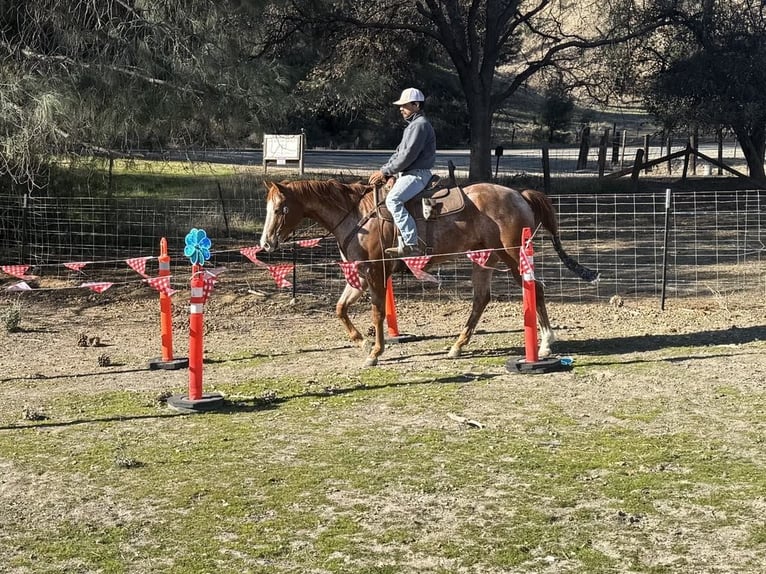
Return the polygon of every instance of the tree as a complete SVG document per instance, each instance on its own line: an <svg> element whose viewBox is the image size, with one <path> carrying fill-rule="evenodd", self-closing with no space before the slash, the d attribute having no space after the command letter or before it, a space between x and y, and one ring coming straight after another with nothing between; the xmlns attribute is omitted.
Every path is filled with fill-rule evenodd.
<svg viewBox="0 0 766 574"><path fill-rule="evenodd" d="M458 79L466 107L471 152L469 178L475 180L491 178L491 130L493 115L514 93L543 71L554 68L567 68L589 50L626 41L664 24L664 15L654 15L650 20L630 1L631 10L623 10L621 19L611 20L601 17L612 9L610 2L592 3L508 0L380 0L374 3L367 0L315 0L309 3L290 0L279 4L271 13L273 34L265 41L268 46L280 46L311 25L327 34L348 34L350 30L379 31L385 34L409 33L420 40L425 50L438 50L449 60ZM387 64L377 60L367 64L374 69ZM387 57L394 58L403 54L394 51ZM595 22L607 22L605 28ZM615 2L623 7L627 2Z"/></svg>
<svg viewBox="0 0 766 574"><path fill-rule="evenodd" d="M279 79L283 69L277 62L266 65L248 57L254 51L249 39L261 24L258 3L248 3L248 10L231 11L230 4L208 0L75 0L67 3L56 0L4 0L0 5L0 129L4 135L0 178L31 188L42 186L41 175L53 157L75 153L109 153L147 145L224 144L233 136L238 139L257 128L261 117L284 117L289 106Z"/></svg>
<svg viewBox="0 0 766 574"><path fill-rule="evenodd" d="M748 1L720 2L705 0L697 9L679 14L679 27L671 43L662 43L666 49L655 52L660 56L661 68L649 81L644 93L647 108L666 124L729 128L736 134L749 168L751 177L765 182L764 159L766 152L766 21L761 2Z"/></svg>
<svg viewBox="0 0 766 574"><path fill-rule="evenodd" d="M548 129L548 141L553 142L555 132L564 128L570 124L575 105L571 95L561 81L557 81L546 89L543 103L540 115L540 123Z"/></svg>

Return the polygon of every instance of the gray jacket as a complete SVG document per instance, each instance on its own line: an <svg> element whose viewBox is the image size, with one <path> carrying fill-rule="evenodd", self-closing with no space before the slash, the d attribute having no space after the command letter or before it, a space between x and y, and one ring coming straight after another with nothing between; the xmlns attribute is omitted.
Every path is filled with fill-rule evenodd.
<svg viewBox="0 0 766 574"><path fill-rule="evenodd" d="M417 169L432 169L435 163L436 144L435 131L422 112L417 112L407 119L408 123L403 133L402 140L386 164L381 167L380 171L388 178L397 173Z"/></svg>

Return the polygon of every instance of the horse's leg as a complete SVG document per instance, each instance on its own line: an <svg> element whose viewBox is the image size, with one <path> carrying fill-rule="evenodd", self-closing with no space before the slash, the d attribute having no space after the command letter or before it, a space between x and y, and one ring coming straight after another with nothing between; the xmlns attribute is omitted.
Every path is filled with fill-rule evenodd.
<svg viewBox="0 0 766 574"><path fill-rule="evenodd" d="M473 263L472 277L473 291L473 299L471 312L469 318L458 338L449 351L448 357L452 358L456 358L460 356L463 346L468 344L477 325L490 299L491 278L494 270L482 267Z"/></svg>
<svg viewBox="0 0 766 574"><path fill-rule="evenodd" d="M539 326L540 340L538 352L539 357L548 357L551 353L551 346L555 341L555 334L550 323L545 302L544 287L541 281L535 280L535 290L537 317Z"/></svg>
<svg viewBox="0 0 766 574"><path fill-rule="evenodd" d="M363 346L364 342L364 336L358 330L349 318L348 310L349 306L356 302L362 295L364 291L355 288L348 284L346 284L345 288L337 302L336 307L336 314L347 331L350 340L358 346Z"/></svg>
<svg viewBox="0 0 766 574"><path fill-rule="evenodd" d="M383 352L385 348L384 328L385 306L387 283L387 278L382 267L376 268L369 273L368 280L369 290L372 303L372 320L375 330L375 338L373 346L365 362L365 366L375 366L378 362L378 358Z"/></svg>

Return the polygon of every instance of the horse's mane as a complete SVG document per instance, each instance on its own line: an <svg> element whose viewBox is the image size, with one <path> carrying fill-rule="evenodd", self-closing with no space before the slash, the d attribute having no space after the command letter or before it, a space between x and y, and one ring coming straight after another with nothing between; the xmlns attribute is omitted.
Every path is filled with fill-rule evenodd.
<svg viewBox="0 0 766 574"><path fill-rule="evenodd" d="M346 184L335 179L327 180L299 180L290 182L286 184L298 195L304 196L313 196L323 202L329 202L341 208L346 211L350 211L358 206L364 195L370 191L371 187L360 182Z"/></svg>

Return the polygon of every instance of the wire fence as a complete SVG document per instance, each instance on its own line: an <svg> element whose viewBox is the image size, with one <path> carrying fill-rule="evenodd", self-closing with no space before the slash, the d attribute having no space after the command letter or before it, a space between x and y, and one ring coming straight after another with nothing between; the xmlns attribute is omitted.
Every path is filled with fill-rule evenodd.
<svg viewBox="0 0 766 574"><path fill-rule="evenodd" d="M566 301L590 301L615 297L658 297L665 290L668 297L704 296L739 291L752 291L757 296L766 296L766 267L764 263L764 191L756 190L680 192L673 194L669 212L665 193L615 194L576 194L551 196L559 215L561 240L566 250L582 264L601 273L598 284L584 283L563 267L546 236L535 238L536 276L545 282L548 299ZM0 197L0 263L4 265L30 265L30 272L39 276L39 287L75 287L83 281L136 281L136 274L124 264L127 259L148 256L147 273L152 274L160 238L166 237L174 267L174 280L181 287L188 275L188 262L183 256L184 237L192 227L205 229L214 244L211 265L227 267L231 272L226 285L234 289L245 288L273 294L279 291L270 276L240 253L240 249L257 245L265 214L263 194L215 199L168 199L22 198ZM306 224L296 232L295 239L323 238L315 248L292 246L272 254L257 254L265 264L294 263L292 294L339 295L345 284L338 248L333 238L315 224ZM460 256L431 270L439 283L421 282L405 271L395 276L396 297L428 297L471 298L471 261ZM499 271L493 278L493 296L500 300L518 298L519 291L509 273ZM65 263L89 262L83 270L73 272ZM19 280L4 274L0 279L5 289Z"/></svg>

